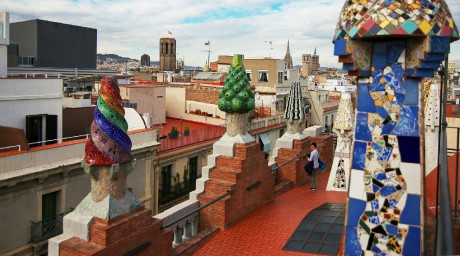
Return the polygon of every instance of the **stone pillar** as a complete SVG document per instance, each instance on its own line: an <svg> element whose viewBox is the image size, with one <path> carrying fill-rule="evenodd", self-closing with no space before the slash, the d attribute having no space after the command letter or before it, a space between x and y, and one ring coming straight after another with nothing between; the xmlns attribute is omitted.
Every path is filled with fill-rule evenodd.
<svg viewBox="0 0 460 256"><path fill-rule="evenodd" d="M384 254L391 255L422 255L424 251L424 202L423 198L424 156L423 108L421 99L424 77L433 77L449 50L451 39L458 39L458 32L451 15L444 1L426 0L423 4L401 0L398 6L393 5L347 1L341 14L334 39L335 47L334 52L344 64L344 69L349 70L349 75L357 76L358 85L356 123L354 132L350 182L348 197L345 250L345 254L350 255Z"/></svg>

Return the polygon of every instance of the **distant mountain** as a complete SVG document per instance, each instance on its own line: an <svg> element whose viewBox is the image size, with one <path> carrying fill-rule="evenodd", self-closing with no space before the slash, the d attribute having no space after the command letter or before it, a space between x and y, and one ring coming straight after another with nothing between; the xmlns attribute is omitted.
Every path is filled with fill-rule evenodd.
<svg viewBox="0 0 460 256"><path fill-rule="evenodd" d="M120 63L131 61L140 61L136 59L132 59L127 57L123 57L116 54L97 54L97 60L101 60L103 61L107 59L105 58L110 58L115 59Z"/></svg>

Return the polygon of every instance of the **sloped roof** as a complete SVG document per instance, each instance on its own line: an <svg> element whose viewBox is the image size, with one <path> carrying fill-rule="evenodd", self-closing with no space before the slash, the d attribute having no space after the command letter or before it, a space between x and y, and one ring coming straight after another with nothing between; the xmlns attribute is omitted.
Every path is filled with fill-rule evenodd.
<svg viewBox="0 0 460 256"><path fill-rule="evenodd" d="M212 81L220 81L225 75L225 73L215 72L199 72L191 79L195 80L199 80Z"/></svg>

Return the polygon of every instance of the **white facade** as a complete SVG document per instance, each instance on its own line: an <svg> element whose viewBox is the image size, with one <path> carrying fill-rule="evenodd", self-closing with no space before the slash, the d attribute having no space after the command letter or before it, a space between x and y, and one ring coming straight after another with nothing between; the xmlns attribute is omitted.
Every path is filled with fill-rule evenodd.
<svg viewBox="0 0 460 256"><path fill-rule="evenodd" d="M44 118L47 115L57 115L57 139L62 138L62 119L63 97L63 79L0 79L0 109L3 109L0 115L0 125L22 129L26 132L26 116L33 115L42 115ZM42 139L46 140L45 132L44 126ZM42 125L45 126L45 121Z"/></svg>
<svg viewBox="0 0 460 256"><path fill-rule="evenodd" d="M9 44L9 13L4 12L0 12L0 77L6 77L7 75L7 47Z"/></svg>

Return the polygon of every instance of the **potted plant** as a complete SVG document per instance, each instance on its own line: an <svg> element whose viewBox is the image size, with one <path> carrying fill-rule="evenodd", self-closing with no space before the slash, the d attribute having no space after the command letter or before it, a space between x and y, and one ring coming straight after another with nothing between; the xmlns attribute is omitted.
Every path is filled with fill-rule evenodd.
<svg viewBox="0 0 460 256"><path fill-rule="evenodd" d="M179 131L174 125L171 129L171 130L168 135L169 138L172 139L177 139L179 134Z"/></svg>
<svg viewBox="0 0 460 256"><path fill-rule="evenodd" d="M184 129L184 136L189 136L190 128L187 124Z"/></svg>

